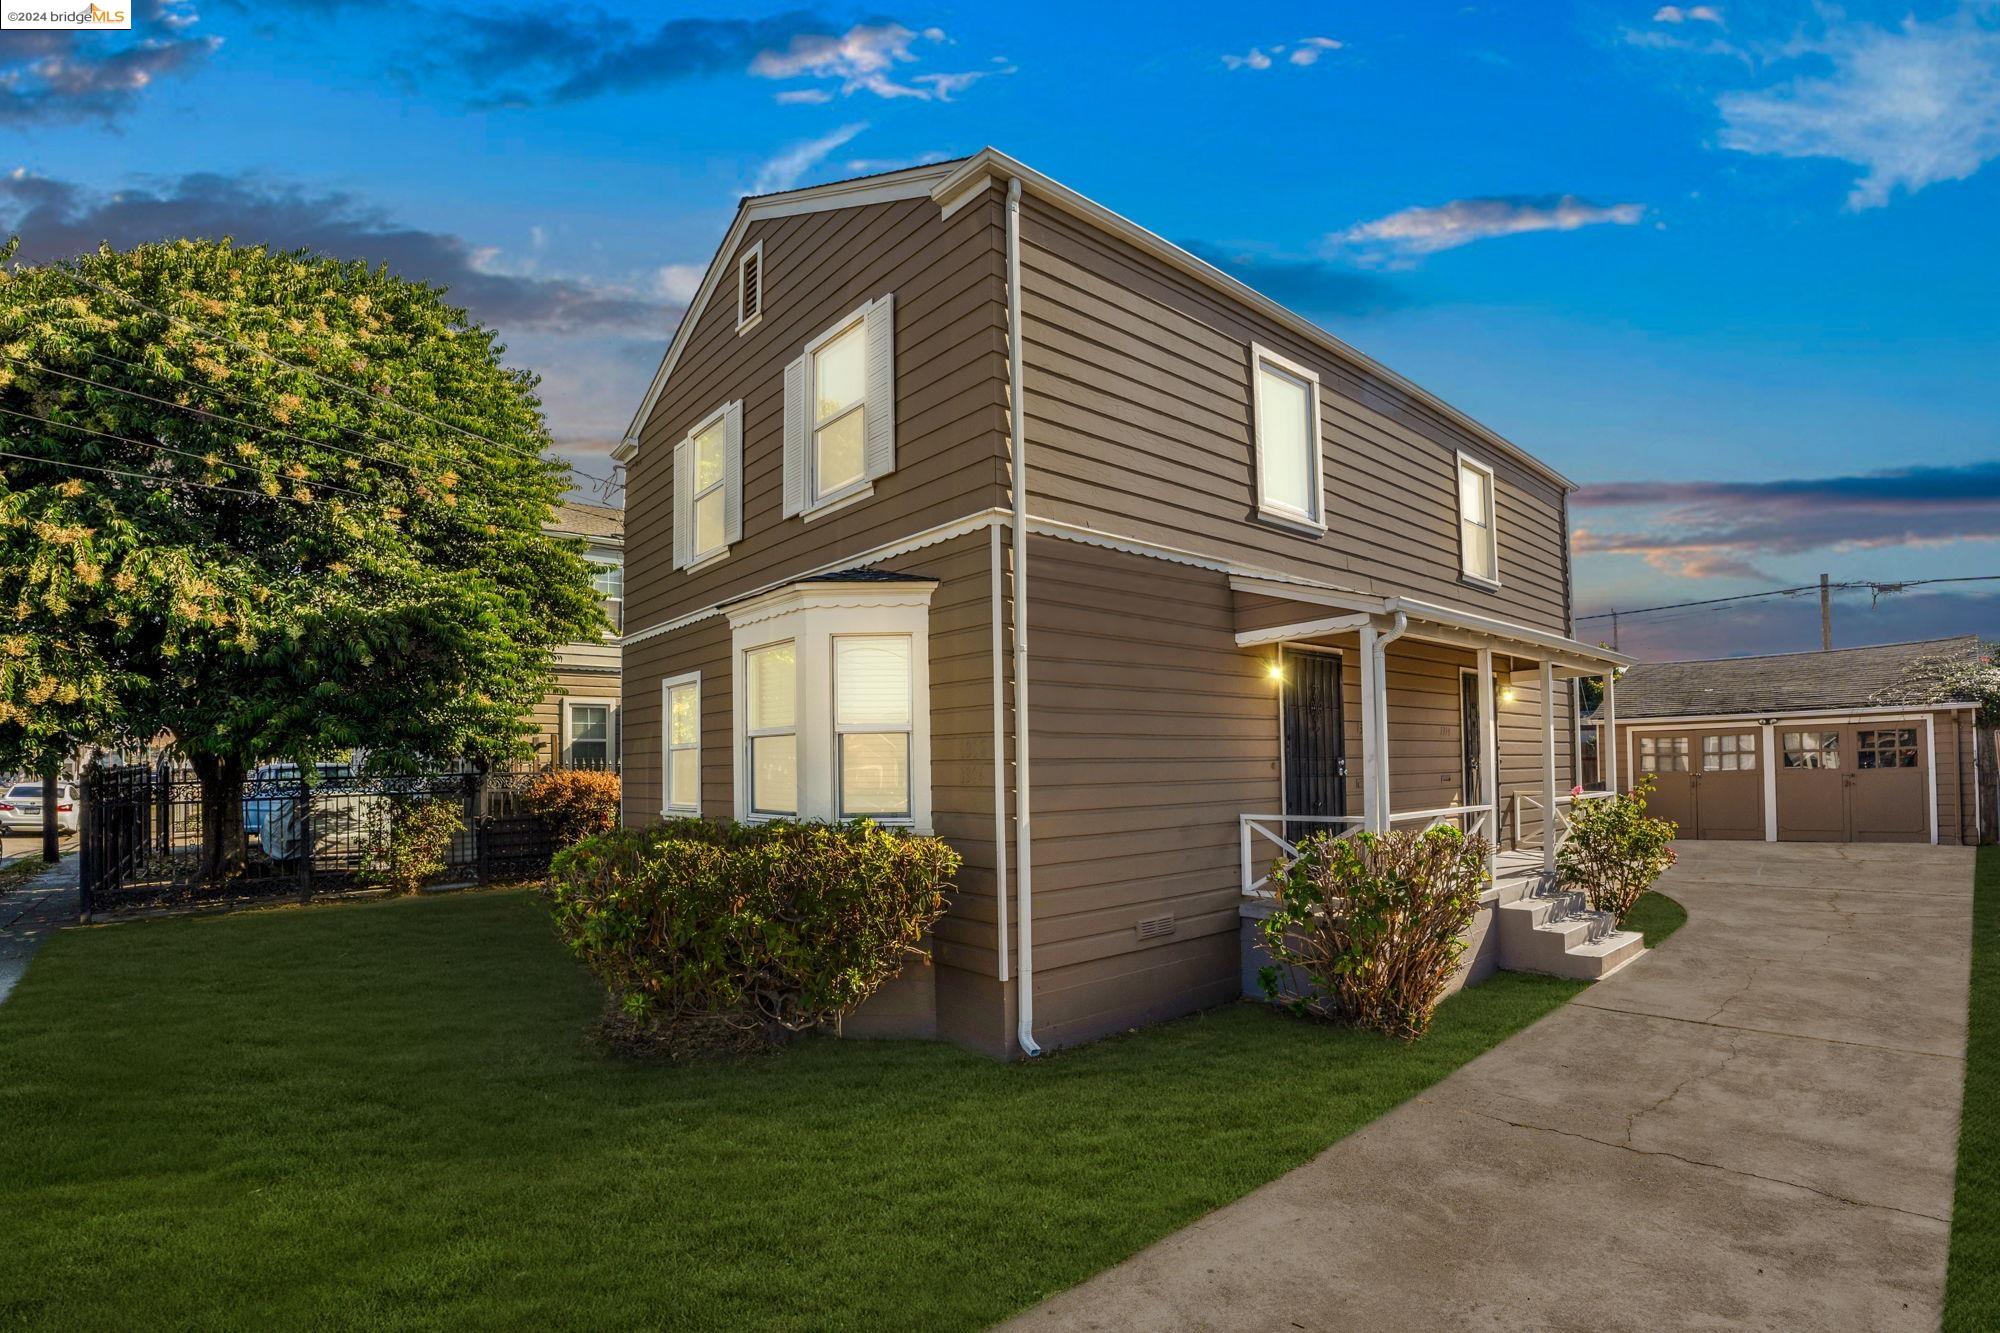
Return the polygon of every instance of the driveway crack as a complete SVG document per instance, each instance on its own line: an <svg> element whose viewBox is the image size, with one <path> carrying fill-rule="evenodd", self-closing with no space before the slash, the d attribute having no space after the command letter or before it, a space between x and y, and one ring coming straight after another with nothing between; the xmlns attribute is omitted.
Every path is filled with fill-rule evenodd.
<svg viewBox="0 0 2000 1333"><path fill-rule="evenodd" d="M1483 1111L1468 1110L1469 1114L1520 1129L1574 1139L1642 1156L1667 1158L1690 1166L1788 1187L1811 1193L1852 1207L1885 1211L1948 1225L1948 1217L1876 1202L1856 1199L1812 1185L1690 1157L1663 1149L1646 1149L1574 1131L1517 1121Z"/></svg>

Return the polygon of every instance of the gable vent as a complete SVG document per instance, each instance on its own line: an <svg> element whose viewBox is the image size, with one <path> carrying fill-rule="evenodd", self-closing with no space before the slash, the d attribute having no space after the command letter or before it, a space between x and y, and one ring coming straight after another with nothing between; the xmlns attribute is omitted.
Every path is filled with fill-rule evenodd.
<svg viewBox="0 0 2000 1333"><path fill-rule="evenodd" d="M1175 917L1170 914L1140 920L1137 924L1137 937L1141 940L1160 938L1174 934L1176 929Z"/></svg>
<svg viewBox="0 0 2000 1333"><path fill-rule="evenodd" d="M761 253L761 241L743 255L739 263L738 332L745 330L757 321L761 314L761 280L762 276Z"/></svg>

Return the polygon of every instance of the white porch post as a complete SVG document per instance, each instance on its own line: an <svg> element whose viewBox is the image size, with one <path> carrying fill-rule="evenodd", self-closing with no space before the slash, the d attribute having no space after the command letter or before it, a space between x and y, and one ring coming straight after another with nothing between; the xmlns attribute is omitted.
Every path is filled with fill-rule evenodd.
<svg viewBox="0 0 2000 1333"><path fill-rule="evenodd" d="M1377 631L1371 624L1358 629L1359 640L1362 756L1363 828L1372 831L1378 828L1378 765L1381 759L1378 749L1376 726L1377 703L1376 694L1378 670L1375 650Z"/></svg>
<svg viewBox="0 0 2000 1333"><path fill-rule="evenodd" d="M1540 665L1540 683L1543 729L1544 806L1543 819L1544 868L1552 871L1556 865L1557 841L1556 824L1558 791L1555 740L1555 710L1552 663L1545 658Z"/></svg>
<svg viewBox="0 0 2000 1333"><path fill-rule="evenodd" d="M1604 674L1604 691L1599 733L1600 774L1608 791L1615 793L1619 790L1616 737L1615 670Z"/></svg>
<svg viewBox="0 0 2000 1333"><path fill-rule="evenodd" d="M1489 845L1488 876L1492 878L1499 834L1497 754L1497 695L1493 687L1492 650L1489 646L1477 649L1477 672L1478 708L1481 724L1479 741L1481 789L1477 794L1467 793L1467 800L1488 806L1485 825Z"/></svg>
<svg viewBox="0 0 2000 1333"><path fill-rule="evenodd" d="M1387 687L1388 666L1386 656L1386 644L1378 637L1376 648L1377 668L1375 679L1376 694L1375 723L1377 731L1377 758L1376 771L1378 786L1378 830L1384 832L1391 830L1393 810L1389 707Z"/></svg>

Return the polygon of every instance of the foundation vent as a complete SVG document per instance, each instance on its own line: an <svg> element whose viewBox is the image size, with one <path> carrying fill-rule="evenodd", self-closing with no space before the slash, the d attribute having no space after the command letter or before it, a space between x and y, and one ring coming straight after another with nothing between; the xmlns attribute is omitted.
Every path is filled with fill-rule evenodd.
<svg viewBox="0 0 2000 1333"><path fill-rule="evenodd" d="M1174 934L1176 929L1175 917L1170 914L1140 920L1137 924L1137 937L1141 940L1161 938Z"/></svg>

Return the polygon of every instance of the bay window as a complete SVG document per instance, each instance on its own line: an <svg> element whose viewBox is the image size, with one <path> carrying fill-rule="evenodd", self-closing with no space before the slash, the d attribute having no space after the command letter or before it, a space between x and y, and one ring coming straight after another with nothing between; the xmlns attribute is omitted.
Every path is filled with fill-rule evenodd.
<svg viewBox="0 0 2000 1333"><path fill-rule="evenodd" d="M728 610L735 684L733 708L737 755L736 810L737 818L867 819L926 831L930 829L928 607L935 580L913 576L844 577L807 580L734 604Z"/></svg>

